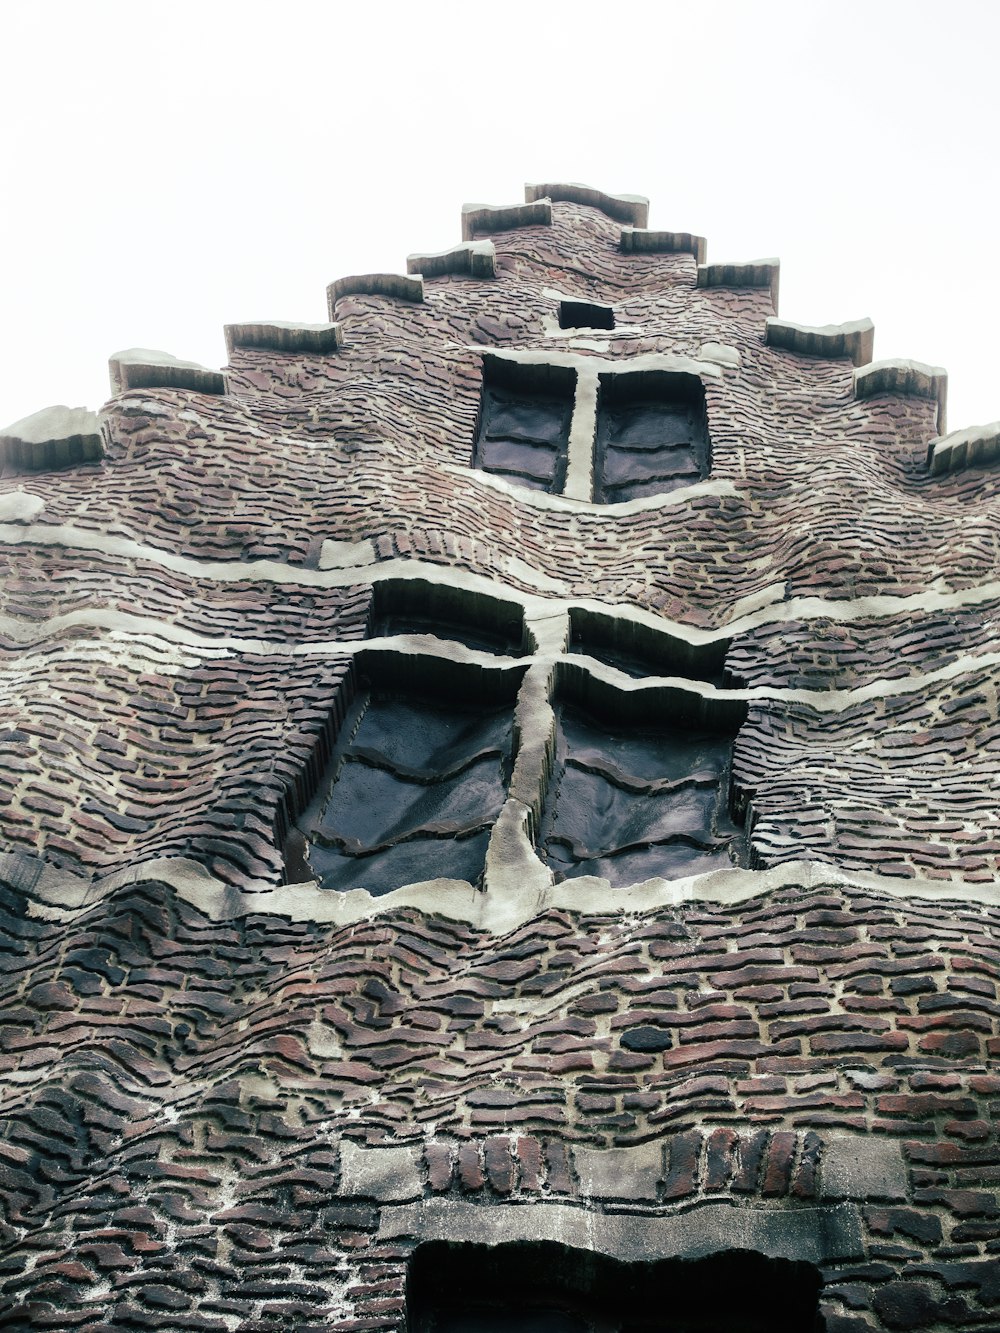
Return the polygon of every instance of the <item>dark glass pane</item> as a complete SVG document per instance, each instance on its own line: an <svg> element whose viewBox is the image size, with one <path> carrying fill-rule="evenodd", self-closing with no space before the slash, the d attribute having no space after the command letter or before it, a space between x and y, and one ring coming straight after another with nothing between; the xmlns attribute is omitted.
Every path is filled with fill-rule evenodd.
<svg viewBox="0 0 1000 1333"><path fill-rule="evenodd" d="M733 736L678 727L609 729L579 710L565 705L558 720L556 763L541 821L540 852L560 878L597 874L620 886L655 876L671 878L731 866L739 849L741 832L728 813Z"/></svg>
<svg viewBox="0 0 1000 1333"><path fill-rule="evenodd" d="M529 380L534 368L526 367L524 388L488 384L484 386L479 432L475 453L475 465L486 471L532 487L555 492L561 490L565 476L568 441L573 405L571 393L555 394L539 390ZM517 370L508 366L503 373L516 376Z"/></svg>
<svg viewBox="0 0 1000 1333"><path fill-rule="evenodd" d="M710 456L703 388L695 376L648 373L602 376L595 463L595 499L608 504L666 492L695 482L708 474Z"/></svg>
<svg viewBox="0 0 1000 1333"><path fill-rule="evenodd" d="M381 894L410 882L439 877L478 880L483 870L490 829L501 809L509 776L512 747L512 708L481 708L409 698L376 696L359 706L360 720L350 718L331 766L331 775L301 826L308 843L307 864L325 888L344 889L360 886Z"/></svg>

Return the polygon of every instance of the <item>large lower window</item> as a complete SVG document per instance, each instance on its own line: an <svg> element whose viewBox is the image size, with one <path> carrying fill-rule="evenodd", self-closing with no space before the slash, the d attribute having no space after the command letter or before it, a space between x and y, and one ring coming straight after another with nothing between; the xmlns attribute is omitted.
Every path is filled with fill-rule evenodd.
<svg viewBox="0 0 1000 1333"><path fill-rule="evenodd" d="M539 851L558 879L595 875L621 886L653 877L672 879L738 865L743 857L744 830L734 816L731 777L733 747L738 722L694 720L664 712L629 718L611 695L603 698L591 688L586 702L564 696L557 704L556 754L540 824Z"/></svg>
<svg viewBox="0 0 1000 1333"><path fill-rule="evenodd" d="M704 389L699 379L692 375L653 371L601 376L595 459L594 500L604 503L623 501L662 493L694 483L708 475L710 461Z"/></svg>
<svg viewBox="0 0 1000 1333"><path fill-rule="evenodd" d="M292 882L315 879L325 890L364 888L378 896L408 884L443 878L479 883L483 873L490 833L506 797L514 756L513 710L523 670L498 663L495 670L429 656L375 650L358 655L352 677L357 682L338 728L330 756L309 803L296 820L285 845L287 874Z"/></svg>

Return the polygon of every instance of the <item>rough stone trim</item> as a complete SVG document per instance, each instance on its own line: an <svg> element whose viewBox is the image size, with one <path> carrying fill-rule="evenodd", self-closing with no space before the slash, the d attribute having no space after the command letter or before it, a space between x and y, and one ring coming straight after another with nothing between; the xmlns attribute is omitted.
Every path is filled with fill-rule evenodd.
<svg viewBox="0 0 1000 1333"><path fill-rule="evenodd" d="M475 203L463 204L461 217L463 241L473 240L475 231L504 231L520 227L551 224L551 199L543 198L534 202L517 205L491 205Z"/></svg>
<svg viewBox="0 0 1000 1333"><path fill-rule="evenodd" d="M937 428L939 436L944 435L946 428L947 372L944 368L931 366L907 359L888 359L854 370L854 397L860 400L883 394L898 394L925 398L937 402Z"/></svg>
<svg viewBox="0 0 1000 1333"><path fill-rule="evenodd" d="M55 405L43 409L4 428L0 433L0 466L15 472L34 472L60 469L87 462L99 461L105 453L98 415L82 407L70 408L64 405Z"/></svg>
<svg viewBox="0 0 1000 1333"><path fill-rule="evenodd" d="M610 194L579 183L566 182L547 184L525 184L525 202L530 203L547 197L553 202L565 202L597 208L611 218L643 229L647 227L649 202L646 197L628 194Z"/></svg>
<svg viewBox="0 0 1000 1333"><path fill-rule="evenodd" d="M843 623L922 612L958 609L1000 599L1000 579L955 589L935 588L907 596L883 595L850 599L798 596L786 600L784 582L773 583L734 604L731 618L708 631L628 606L621 606L563 594L560 585L549 579L536 595L514 590L500 580L411 558L377 559L372 538L355 543L327 542L318 570L267 559L247 561L201 560L113 534L68 525L35 524L38 497L22 490L15 492L15 512L0 515L0 545L29 544L87 550L149 562L191 577L220 583L238 581L291 584L304 587L333 588L381 579L422 578L450 583L535 607L543 605L549 615L564 605L598 606L605 614L634 618L649 626L698 641L742 633L762 625L798 620L825 619Z"/></svg>
<svg viewBox="0 0 1000 1333"><path fill-rule="evenodd" d="M694 901L734 906L788 887L807 891L832 887L880 893L890 900L934 902L944 913L947 903L1000 906L1000 885L967 885L958 892L943 892L940 880L902 879L870 873L846 872L826 862L796 861L759 871L731 868L673 881L651 879L625 888L612 888L607 881L585 876L552 885L527 876L502 889L482 891L465 881L442 879L418 882L376 897L364 889L322 890L315 881L278 886L264 881L239 889L213 875L204 865L187 857L156 857L101 876L88 877L55 868L26 853L4 853L0 855L0 880L23 893L29 901L29 915L57 919L83 911L122 887L149 884L164 884L213 921L227 921L262 912L289 920L349 925L408 908L468 924L496 935L508 933L552 909L584 914L645 914Z"/></svg>
<svg viewBox="0 0 1000 1333"><path fill-rule="evenodd" d="M331 320L335 319L335 308L338 301L349 295L377 296L419 303L424 300L423 280L420 274L406 275L383 273L349 275L334 280L327 288L328 307Z"/></svg>
<svg viewBox="0 0 1000 1333"><path fill-rule="evenodd" d="M935 476L969 467L990 465L1000 457L1000 421L988 425L968 428L937 437L929 442L927 453L927 469Z"/></svg>
<svg viewBox="0 0 1000 1333"><path fill-rule="evenodd" d="M492 241L465 241L456 246L441 252L422 254L412 254L407 257L407 274L421 274L427 279L451 274L481 278L494 278L496 274L496 250Z"/></svg>
<svg viewBox="0 0 1000 1333"><path fill-rule="evenodd" d="M697 274L697 287L760 287L769 289L774 313L778 313L780 262L776 257L740 263L725 263L699 264Z"/></svg>
<svg viewBox="0 0 1000 1333"><path fill-rule="evenodd" d="M464 1201L437 1200L384 1208L380 1220L379 1238L411 1237L420 1241L439 1240L495 1245L513 1241L552 1241L631 1262L672 1257L696 1259L722 1250L749 1249L773 1258L785 1258L819 1264L862 1257L864 1250L858 1207L850 1203L809 1208L783 1209L708 1201L678 1213L658 1216L635 1212L606 1214L586 1207L537 1201L530 1204L493 1203L488 1208Z"/></svg>
<svg viewBox="0 0 1000 1333"><path fill-rule="evenodd" d="M866 366L871 360L874 341L874 324L869 317L839 325L809 326L769 317L766 321L765 340L767 345L795 352L803 355L834 358L849 357L855 366Z"/></svg>
<svg viewBox="0 0 1000 1333"><path fill-rule="evenodd" d="M620 248L623 253L689 253L693 255L698 265L705 265L707 257L707 238L687 233L667 231L653 231L637 226L624 226L621 232Z"/></svg>
<svg viewBox="0 0 1000 1333"><path fill-rule="evenodd" d="M193 362L182 361L163 351L135 348L116 353L108 359L112 393L116 396L133 389L169 388L223 396L227 391L225 374Z"/></svg>
<svg viewBox="0 0 1000 1333"><path fill-rule="evenodd" d="M288 352L298 352L323 354L336 352L343 343L341 325L335 323L305 324L276 321L267 321L225 325L224 330L227 347L230 354L237 348L256 348Z"/></svg>

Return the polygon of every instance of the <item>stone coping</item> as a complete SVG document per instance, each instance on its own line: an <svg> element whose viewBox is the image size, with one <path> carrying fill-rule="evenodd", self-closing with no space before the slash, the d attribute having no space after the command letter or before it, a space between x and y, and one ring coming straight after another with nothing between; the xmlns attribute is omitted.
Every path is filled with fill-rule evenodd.
<svg viewBox="0 0 1000 1333"><path fill-rule="evenodd" d="M620 248L623 253L688 253L693 255L698 265L705 265L707 257L707 242L706 238L688 233L668 231L655 231L637 226L624 226L621 232Z"/></svg>
<svg viewBox="0 0 1000 1333"><path fill-rule="evenodd" d="M105 453L98 414L82 407L72 408L62 405L55 405L40 410L0 430L0 467L17 472L34 472L59 469L87 462L99 461Z"/></svg>
<svg viewBox="0 0 1000 1333"><path fill-rule="evenodd" d="M525 202L530 203L546 198L554 202L567 202L596 208L612 219L643 228L647 227L649 200L644 196L625 194L610 194L579 183L565 182L546 184L525 183Z"/></svg>
<svg viewBox="0 0 1000 1333"><path fill-rule="evenodd" d="M717 287L753 287L769 289L775 316L778 312L780 261L776 258L768 258L753 261L704 264L698 264L697 285L704 288Z"/></svg>
<svg viewBox="0 0 1000 1333"><path fill-rule="evenodd" d="M854 369L854 398L861 400L884 394L898 394L924 398L937 402L937 428L939 436L944 434L946 427L947 373L945 369L906 359L887 359Z"/></svg>
<svg viewBox="0 0 1000 1333"><path fill-rule="evenodd" d="M330 318L334 319L336 302L347 296L354 295L377 296L418 303L424 300L423 280L420 274L406 275L386 273L371 273L369 274L344 276L333 281L327 288L327 295Z"/></svg>
<svg viewBox="0 0 1000 1333"><path fill-rule="evenodd" d="M1000 421L982 426L976 426L936 437L929 442L927 452L927 469L936 476L970 467L988 466L1000 459Z"/></svg>
<svg viewBox="0 0 1000 1333"><path fill-rule="evenodd" d="M504 231L526 226L551 225L551 199L541 198L536 201L523 204L507 205L492 205L477 203L463 204L461 217L463 241L472 241L477 231Z"/></svg>
<svg viewBox="0 0 1000 1333"><path fill-rule="evenodd" d="M342 326L335 323L308 324L277 321L259 321L224 325L226 342L230 355L236 348L256 348L280 351L324 354L336 352L343 343Z"/></svg>
<svg viewBox="0 0 1000 1333"><path fill-rule="evenodd" d="M115 353L109 359L109 366L112 394L117 397L129 390L168 388L222 396L227 392L226 377L222 371L207 368L197 363L180 360L165 352L151 349L134 348Z"/></svg>
<svg viewBox="0 0 1000 1333"><path fill-rule="evenodd" d="M407 258L407 274L422 274L426 279L449 275L462 275L478 278L494 278L496 274L496 250L492 241L465 241L442 252L410 254Z"/></svg>
<svg viewBox="0 0 1000 1333"><path fill-rule="evenodd" d="M837 325L809 326L769 317L766 322L765 341L767 345L795 352L803 355L834 358L849 357L855 366L867 365L871 360L874 340L874 323L868 318Z"/></svg>

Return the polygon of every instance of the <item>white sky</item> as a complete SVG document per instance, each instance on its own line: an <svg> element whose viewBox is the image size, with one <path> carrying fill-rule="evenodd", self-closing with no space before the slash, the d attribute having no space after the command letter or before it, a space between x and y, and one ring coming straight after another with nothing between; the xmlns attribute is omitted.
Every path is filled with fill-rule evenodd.
<svg viewBox="0 0 1000 1333"><path fill-rule="evenodd" d="M153 347L214 366L224 363L223 323L252 319L325 320L325 285L337 275L375 270L403 271L407 252L442 249L458 241L461 203L520 201L525 180L573 180L651 198L650 226L707 235L711 260L781 257L781 315L819 325L870 315L876 323L875 357L909 356L950 370L950 429L1000 419L994 345L1000 298L997 240L1000 5L993 0L801 0L797 3L505 0L501 3L309 3L304 0L127 0L0 0L0 425L56 402L97 407L108 396L107 356L125 346Z"/></svg>

